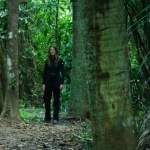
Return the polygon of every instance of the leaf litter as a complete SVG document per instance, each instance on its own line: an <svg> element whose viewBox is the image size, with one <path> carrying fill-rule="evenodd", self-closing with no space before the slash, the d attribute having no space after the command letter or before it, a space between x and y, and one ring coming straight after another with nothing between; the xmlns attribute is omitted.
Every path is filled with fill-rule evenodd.
<svg viewBox="0 0 150 150"><path fill-rule="evenodd" d="M56 125L51 124L53 123L49 123L35 122L34 124L16 123L12 123L12 124L8 121L4 119L0 119L0 150L51 150L86 150L87 148L88 147L84 147L81 141L81 135L80 131L81 131L80 125L80 121L74 120L67 120L63 119Z"/></svg>

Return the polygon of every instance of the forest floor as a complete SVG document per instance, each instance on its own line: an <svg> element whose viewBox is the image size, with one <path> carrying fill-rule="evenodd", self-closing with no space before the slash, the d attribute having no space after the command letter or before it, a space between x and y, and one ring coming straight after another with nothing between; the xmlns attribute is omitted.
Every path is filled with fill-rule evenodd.
<svg viewBox="0 0 150 150"><path fill-rule="evenodd" d="M72 119L61 118L58 124L56 125L55 125L51 123L44 123L41 121L36 121L28 124L23 122L21 123L15 123L7 119L1 119L0 122L0 150L44 150L42 149L49 150L90 150L89 145L91 145L92 141L90 138L86 138L86 125L85 121L78 120Z"/></svg>

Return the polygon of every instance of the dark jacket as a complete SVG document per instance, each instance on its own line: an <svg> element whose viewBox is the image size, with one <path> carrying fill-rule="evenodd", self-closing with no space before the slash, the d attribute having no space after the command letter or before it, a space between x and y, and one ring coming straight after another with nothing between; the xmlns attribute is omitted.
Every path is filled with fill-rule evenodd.
<svg viewBox="0 0 150 150"><path fill-rule="evenodd" d="M49 64L47 59L45 62L43 74L43 84L47 85L51 85L53 84L56 88L56 86L58 87L59 85L64 83L64 64L62 59L60 59L57 61L54 59L50 59L50 63Z"/></svg>

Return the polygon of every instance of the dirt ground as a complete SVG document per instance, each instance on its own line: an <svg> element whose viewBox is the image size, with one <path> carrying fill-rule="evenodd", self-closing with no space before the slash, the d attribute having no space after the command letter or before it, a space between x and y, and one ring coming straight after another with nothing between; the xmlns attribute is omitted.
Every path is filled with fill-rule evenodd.
<svg viewBox="0 0 150 150"><path fill-rule="evenodd" d="M84 141L81 136L81 132L80 125L79 121L77 121L61 119L57 125L54 125L51 123L35 122L31 124L19 123L13 123L9 120L0 119L0 150L41 150L45 149L46 150L85 150L88 148L84 146Z"/></svg>

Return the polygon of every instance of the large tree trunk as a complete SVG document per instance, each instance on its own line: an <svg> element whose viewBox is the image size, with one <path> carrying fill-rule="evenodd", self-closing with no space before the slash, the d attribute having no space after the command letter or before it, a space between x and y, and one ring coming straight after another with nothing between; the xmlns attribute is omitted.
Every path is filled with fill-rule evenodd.
<svg viewBox="0 0 150 150"><path fill-rule="evenodd" d="M72 61L72 67L71 86L71 94L70 109L69 114L73 116L86 117L88 117L89 111L89 107L87 95L86 73L85 58L85 52L86 46L85 41L86 43L84 36L86 31L85 27L86 28L83 16L82 14L84 13L83 7L84 3L74 0L73 5L73 34L74 32L73 38L73 42Z"/></svg>
<svg viewBox="0 0 150 150"><path fill-rule="evenodd" d="M8 33L7 50L7 56L8 74L8 83L7 100L10 107L10 117L14 119L19 119L19 103L18 105L19 97L19 86L18 67L18 23L19 5L19 0L9 0L7 1L8 11Z"/></svg>
<svg viewBox="0 0 150 150"><path fill-rule="evenodd" d="M132 104L130 94L130 89L129 68L128 61L127 44L127 40L125 26L125 20L124 5L123 1L117 0L112 1L106 0L98 0L90 1L84 0L85 5L83 6L87 11L84 17L89 19L88 23L89 23L88 35L86 35L87 39L87 43L85 43L87 46L87 70L88 80L89 94L88 94L90 102L91 117L93 133L93 138L94 142L93 144L94 150L135 150L135 140L133 119L132 108Z"/></svg>

